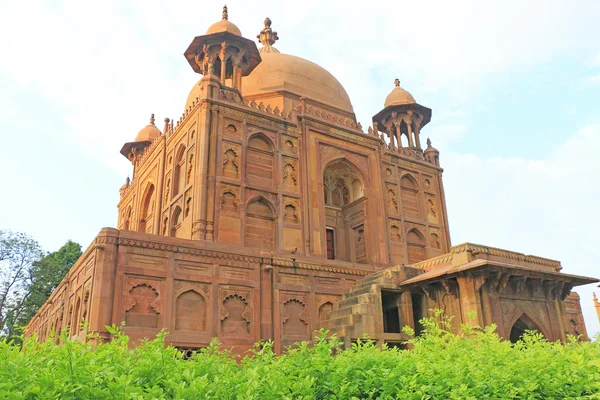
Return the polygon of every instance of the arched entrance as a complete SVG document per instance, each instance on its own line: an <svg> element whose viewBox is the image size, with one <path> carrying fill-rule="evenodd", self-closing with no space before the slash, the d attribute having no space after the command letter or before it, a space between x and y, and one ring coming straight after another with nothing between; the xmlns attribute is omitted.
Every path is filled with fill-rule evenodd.
<svg viewBox="0 0 600 400"><path fill-rule="evenodd" d="M365 180L361 171L345 159L340 159L330 162L323 170L323 195L326 225L325 238L327 258L362 263L366 263L368 259L368 247L366 243L367 236L365 226L366 215Z"/></svg>
<svg viewBox="0 0 600 400"><path fill-rule="evenodd" d="M542 333L542 331L536 323L529 317L526 314L522 314L514 323L511 329L509 338L512 343L516 343L523 335L527 330L533 330Z"/></svg>

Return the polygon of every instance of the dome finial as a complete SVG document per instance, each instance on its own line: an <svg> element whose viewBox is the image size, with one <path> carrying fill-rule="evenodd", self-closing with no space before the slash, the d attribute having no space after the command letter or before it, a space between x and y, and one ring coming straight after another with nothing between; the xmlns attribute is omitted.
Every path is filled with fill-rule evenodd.
<svg viewBox="0 0 600 400"><path fill-rule="evenodd" d="M264 28L257 37L261 43L264 47L259 50L260 53L279 53L279 51L271 46L278 40L279 40L277 32L273 31L271 28L272 21L267 17L264 21Z"/></svg>
<svg viewBox="0 0 600 400"><path fill-rule="evenodd" d="M394 81L395 87L399 87L400 85L400 81L397 77Z"/></svg>
<svg viewBox="0 0 600 400"><path fill-rule="evenodd" d="M427 138L427 142L426 140L427 146L428 148L432 147L432 144L430 138Z"/></svg>
<svg viewBox="0 0 600 400"><path fill-rule="evenodd" d="M155 117L154 113L152 113L150 119L150 124L155 125Z"/></svg>
<svg viewBox="0 0 600 400"><path fill-rule="evenodd" d="M223 6L222 15L222 20L228 20L228 9L226 5Z"/></svg>

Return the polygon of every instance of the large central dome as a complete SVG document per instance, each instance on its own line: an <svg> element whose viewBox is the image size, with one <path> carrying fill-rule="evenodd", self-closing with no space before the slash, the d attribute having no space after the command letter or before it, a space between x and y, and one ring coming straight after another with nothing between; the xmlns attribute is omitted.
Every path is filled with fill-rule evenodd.
<svg viewBox="0 0 600 400"><path fill-rule="evenodd" d="M353 108L347 92L335 77L321 66L307 60L295 56L273 52L266 53L261 52L262 61L251 74L243 78L242 92L246 98L263 94L284 91L292 93L348 112L353 114Z"/></svg>

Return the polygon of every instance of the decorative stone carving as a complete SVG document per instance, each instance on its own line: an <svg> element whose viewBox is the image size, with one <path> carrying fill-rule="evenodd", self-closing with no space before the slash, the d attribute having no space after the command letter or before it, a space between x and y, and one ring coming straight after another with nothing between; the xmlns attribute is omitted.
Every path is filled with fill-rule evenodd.
<svg viewBox="0 0 600 400"><path fill-rule="evenodd" d="M153 328L158 328L159 316L161 312L160 283L152 280L132 279L127 279L126 284L127 289L123 302L123 311L125 314L125 319L126 325L131 326Z"/></svg>
<svg viewBox="0 0 600 400"><path fill-rule="evenodd" d="M236 144L224 142L223 147L222 175L231 178L235 179L239 179L239 169L240 146Z"/></svg>
<svg viewBox="0 0 600 400"><path fill-rule="evenodd" d="M297 162L297 160L292 158L284 157L283 160L283 171L282 176L283 184L287 186L291 186L293 187L298 186Z"/></svg>
<svg viewBox="0 0 600 400"><path fill-rule="evenodd" d="M390 226L390 240L394 242L402 242L402 231L399 223L392 223Z"/></svg>
<svg viewBox="0 0 600 400"><path fill-rule="evenodd" d="M286 301L283 306L282 311L283 334L286 336L303 336L308 334L308 318L305 314L307 308L304 302L295 298L293 298Z"/></svg>
<svg viewBox="0 0 600 400"><path fill-rule="evenodd" d="M284 221L291 223L299 223L299 203L298 199L288 197L284 197Z"/></svg>
<svg viewBox="0 0 600 400"><path fill-rule="evenodd" d="M189 184L191 181L191 176L192 178L194 163L193 165L194 154L192 153L189 154L188 163L188 167L186 175L186 184Z"/></svg>
<svg viewBox="0 0 600 400"><path fill-rule="evenodd" d="M239 210L239 190L237 187L229 185L222 185L221 190L220 202L221 204L221 210L231 212L237 213Z"/></svg>
<svg viewBox="0 0 600 400"><path fill-rule="evenodd" d="M389 185L388 185L386 189L386 201L388 213L395 214L399 214L399 211L397 195L395 190L393 186Z"/></svg>
<svg viewBox="0 0 600 400"><path fill-rule="evenodd" d="M221 334L229 336L247 336L251 334L251 318L252 314L248 299L249 291L238 291L234 289L228 289L221 292L220 296L224 299L220 301L221 307L220 319L221 323Z"/></svg>
<svg viewBox="0 0 600 400"><path fill-rule="evenodd" d="M428 197L427 202L426 200L427 216L428 222L431 223L437 224L438 222L437 209L434 197Z"/></svg>

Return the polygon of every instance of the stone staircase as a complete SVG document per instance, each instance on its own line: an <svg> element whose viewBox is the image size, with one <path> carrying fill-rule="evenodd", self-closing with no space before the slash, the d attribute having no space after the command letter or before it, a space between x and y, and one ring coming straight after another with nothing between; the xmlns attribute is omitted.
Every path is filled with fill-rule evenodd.
<svg viewBox="0 0 600 400"><path fill-rule="evenodd" d="M348 292L343 294L337 308L329 312L324 327L344 341L345 348L350 346L352 342L367 335L371 339L378 340L383 337L383 314L381 289L398 290L401 282L417 274L413 268L402 266L397 266L379 271L367 276Z"/></svg>

